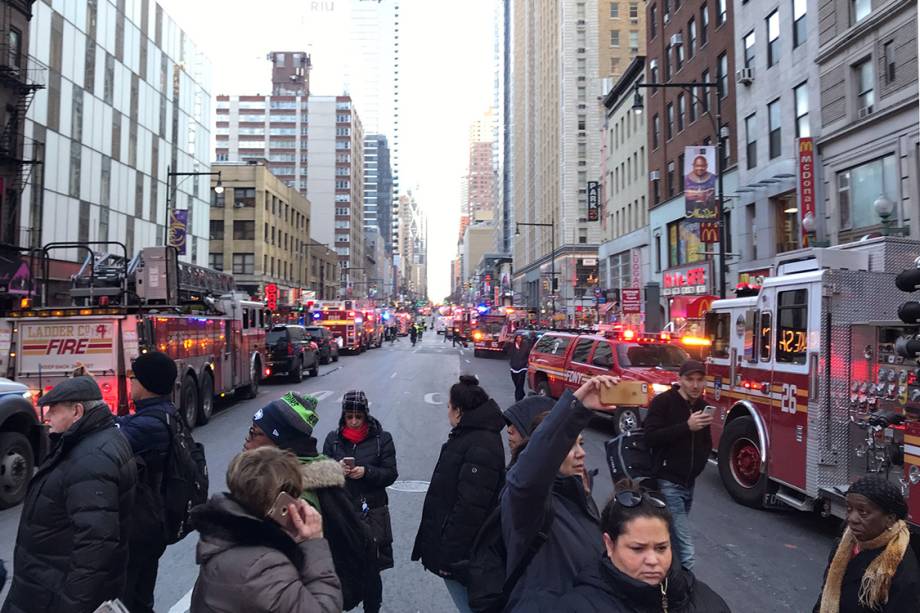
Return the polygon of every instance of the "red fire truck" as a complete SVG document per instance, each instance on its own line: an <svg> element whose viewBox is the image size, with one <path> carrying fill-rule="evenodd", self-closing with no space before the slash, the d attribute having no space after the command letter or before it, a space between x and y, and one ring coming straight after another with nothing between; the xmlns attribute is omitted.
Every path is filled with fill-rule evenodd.
<svg viewBox="0 0 920 613"><path fill-rule="evenodd" d="M346 302L329 302L317 303L312 314L313 323L327 328L337 339L341 339L340 349L357 353L363 352L367 347L364 328L364 318L362 312L353 308L351 301Z"/></svg>
<svg viewBox="0 0 920 613"><path fill-rule="evenodd" d="M26 384L36 399L72 372L80 362L97 378L105 400L118 415L130 411L129 382L132 361L142 353L155 350L165 352L176 361L179 373L173 398L189 426L206 423L212 415L214 398L243 391L250 398L257 394L261 374L265 337L263 305L233 292L233 278L227 274L179 262L174 248L155 247L142 250L129 264L123 257L92 254L74 279L70 294L74 306L26 308L10 312L0 323L0 374Z"/></svg>
<svg viewBox="0 0 920 613"><path fill-rule="evenodd" d="M471 335L473 341L474 351L474 356L479 357L488 354L495 355L504 353L504 346L502 340L502 334L507 324L507 316L503 314L489 314L487 315L480 315L474 328Z"/></svg>
<svg viewBox="0 0 920 613"><path fill-rule="evenodd" d="M920 380L917 360L904 358L895 348L899 338L916 330L897 319L897 308L906 296L895 287L895 274L914 266L920 243L886 236L832 248L795 251L777 260L776 276L765 279L756 296L715 301L706 317L706 332L712 343L707 361L707 395L717 410L712 429L721 480L736 501L754 507L778 505L843 517L848 484L868 472L888 476L908 497L911 523L920 525Z"/></svg>
<svg viewBox="0 0 920 613"><path fill-rule="evenodd" d="M364 322L364 341L367 348L378 348L382 346L384 335L384 323L380 311L373 308L362 308L361 312Z"/></svg>

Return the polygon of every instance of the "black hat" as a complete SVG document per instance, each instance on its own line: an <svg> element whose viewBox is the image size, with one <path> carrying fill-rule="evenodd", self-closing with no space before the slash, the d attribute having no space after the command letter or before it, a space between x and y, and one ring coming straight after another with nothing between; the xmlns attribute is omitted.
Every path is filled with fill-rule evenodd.
<svg viewBox="0 0 920 613"><path fill-rule="evenodd" d="M900 489L882 476L870 475L859 479L849 487L847 493L861 495L868 499L881 508L883 512L894 515L900 519L907 517L908 508Z"/></svg>
<svg viewBox="0 0 920 613"><path fill-rule="evenodd" d="M149 352L141 355L132 362L132 369L135 377L146 390L161 396L166 396L172 393L178 375L176 365L172 358L161 352Z"/></svg>
<svg viewBox="0 0 920 613"><path fill-rule="evenodd" d="M289 449L292 443L300 439L310 438L320 416L315 412L318 405L317 397L290 392L279 399L273 401L257 411L253 417L253 424L258 425L262 432L278 446L285 449Z"/></svg>
<svg viewBox="0 0 920 613"><path fill-rule="evenodd" d="M369 413L369 404L366 396L364 392L360 390L352 390L345 393L343 397L342 403L343 413L345 410L362 411L365 413Z"/></svg>
<svg viewBox="0 0 920 613"><path fill-rule="evenodd" d="M513 425L525 438L529 438L532 432L533 421L539 415L552 409L556 401L546 396L527 396L504 411L503 416L507 425Z"/></svg>
<svg viewBox="0 0 920 613"><path fill-rule="evenodd" d="M46 406L62 402L96 401L102 399L102 394L100 389L94 378L87 376L80 376L65 380L58 384L49 392L41 397L38 402L38 406Z"/></svg>
<svg viewBox="0 0 920 613"><path fill-rule="evenodd" d="M701 362L697 360L689 359L679 368L679 376L686 376L695 373L705 374L705 365Z"/></svg>

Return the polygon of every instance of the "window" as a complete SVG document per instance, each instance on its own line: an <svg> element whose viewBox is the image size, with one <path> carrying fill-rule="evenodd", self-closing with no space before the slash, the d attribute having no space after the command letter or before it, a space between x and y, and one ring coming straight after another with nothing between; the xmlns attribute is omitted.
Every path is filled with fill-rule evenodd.
<svg viewBox="0 0 920 613"><path fill-rule="evenodd" d="M212 199L212 206L216 208L223 208L225 205L225 194L224 190L219 193L211 189Z"/></svg>
<svg viewBox="0 0 920 613"><path fill-rule="evenodd" d="M671 140L673 138L674 118L674 109L672 103L667 103L667 140Z"/></svg>
<svg viewBox="0 0 920 613"><path fill-rule="evenodd" d="M893 84L896 80L896 59L893 47L895 46L893 41L884 42L883 49L883 65L887 84Z"/></svg>
<svg viewBox="0 0 920 613"><path fill-rule="evenodd" d="M857 229L876 225L881 221L874 210L873 203L881 194L896 202L899 200L897 167L894 154L874 160L838 173L837 178L838 202L840 225L841 229ZM899 218L895 212L894 219Z"/></svg>
<svg viewBox="0 0 920 613"><path fill-rule="evenodd" d="M781 253L790 251L800 248L801 229L799 223L799 214L795 192L791 192L770 199L772 208L773 206L776 231L776 252Z"/></svg>
<svg viewBox="0 0 920 613"><path fill-rule="evenodd" d="M767 68L772 67L778 62L780 54L779 40L780 30L780 26L778 10L774 10L766 19L767 35Z"/></svg>
<svg viewBox="0 0 920 613"><path fill-rule="evenodd" d="M695 51L697 35L695 18L691 18L688 23L687 28L688 35L687 46L687 58L692 59L694 55Z"/></svg>
<svg viewBox="0 0 920 613"><path fill-rule="evenodd" d="M705 316L705 335L711 341L710 353L710 357L723 359L729 357L730 338L731 328L731 313L708 311Z"/></svg>
<svg viewBox="0 0 920 613"><path fill-rule="evenodd" d="M578 341L574 349L571 357L571 361L581 363L587 363L590 354L591 348L594 342L592 339L584 338Z"/></svg>
<svg viewBox="0 0 920 613"><path fill-rule="evenodd" d="M659 81L658 66L657 61L653 59L649 63L650 74L650 78L652 83L658 83Z"/></svg>
<svg viewBox="0 0 920 613"><path fill-rule="evenodd" d="M857 92L857 108L860 110L870 108L874 103L874 72L871 59L867 59L853 67L856 74Z"/></svg>
<svg viewBox="0 0 920 613"><path fill-rule="evenodd" d="M223 271L223 253L209 253L208 267L214 270Z"/></svg>
<svg viewBox="0 0 920 613"><path fill-rule="evenodd" d="M851 25L855 24L869 16L871 12L871 0L850 0L851 12Z"/></svg>
<svg viewBox="0 0 920 613"><path fill-rule="evenodd" d="M724 24L727 19L727 6L728 0L718 0L718 5L717 26Z"/></svg>
<svg viewBox="0 0 920 613"><path fill-rule="evenodd" d="M619 2L610 2L609 14L610 18L619 18Z"/></svg>
<svg viewBox="0 0 920 613"><path fill-rule="evenodd" d="M652 5L649 12L649 21L648 25L649 31L649 38L650 40L655 38L657 34L657 9L655 5Z"/></svg>
<svg viewBox="0 0 920 613"><path fill-rule="evenodd" d="M233 236L234 240L254 240L255 236L255 221L245 221L235 220L233 223Z"/></svg>
<svg viewBox="0 0 920 613"><path fill-rule="evenodd" d="M255 255L252 253L238 253L232 255L233 267L232 274L254 274L254 269Z"/></svg>
<svg viewBox="0 0 920 613"><path fill-rule="evenodd" d="M793 48L800 46L807 40L806 18L807 6L807 0L792 0L793 8Z"/></svg>
<svg viewBox="0 0 920 613"><path fill-rule="evenodd" d="M599 342L592 358L592 365L604 368L613 368L613 355L610 343L606 342Z"/></svg>
<svg viewBox="0 0 920 613"><path fill-rule="evenodd" d="M8 34L8 61L10 67L21 68L21 44L22 36L20 31L14 27L10 27Z"/></svg>
<svg viewBox="0 0 920 613"><path fill-rule="evenodd" d="M672 370L680 367L690 356L680 347L676 345L663 343L628 343L622 342L616 344L617 356L621 368L651 368Z"/></svg>
<svg viewBox="0 0 920 613"><path fill-rule="evenodd" d="M656 114L653 118L652 127L653 125L652 136L652 143L653 149L657 149L659 145L660 133L660 117Z"/></svg>
<svg viewBox="0 0 920 613"><path fill-rule="evenodd" d="M701 47L707 44L708 40L708 33L709 17L707 3L703 3L700 8L700 45Z"/></svg>
<svg viewBox="0 0 920 613"><path fill-rule="evenodd" d="M672 48L670 44L668 44L665 49L665 53L663 54L664 68L664 76L666 81L670 81L672 76L671 65L671 52Z"/></svg>
<svg viewBox="0 0 920 613"><path fill-rule="evenodd" d="M806 364L807 347L807 310L808 302L806 289L791 290L779 292L777 304L777 320L778 328L776 336L776 362L781 363Z"/></svg>
<svg viewBox="0 0 920 613"><path fill-rule="evenodd" d="M564 355L573 341L575 337L569 336L559 336L551 334L547 334L542 337L533 350L534 352L555 355Z"/></svg>
<svg viewBox="0 0 920 613"><path fill-rule="evenodd" d="M241 208L248 208L255 207L255 188L239 188L234 188L234 202L236 207Z"/></svg>
<svg viewBox="0 0 920 613"><path fill-rule="evenodd" d="M678 109L677 120L678 132L682 132L685 126L686 112L686 99L684 94L679 94L678 99Z"/></svg>
<svg viewBox="0 0 920 613"><path fill-rule="evenodd" d="M661 199L660 188L660 180L656 179L652 181L653 195L653 199L655 204L659 204Z"/></svg>
<svg viewBox="0 0 920 613"><path fill-rule="evenodd" d="M801 138L810 136L810 128L808 115L809 111L809 107L807 83L803 83L793 89L794 95L796 127L796 137Z"/></svg>
<svg viewBox="0 0 920 613"><path fill-rule="evenodd" d="M746 157L747 159L747 169L751 169L757 167L757 154L756 125L755 127L756 114L751 114L745 118Z"/></svg>
<svg viewBox="0 0 920 613"><path fill-rule="evenodd" d="M695 87L691 89L691 94L689 97L690 104L689 109L689 123L692 124L697 118L697 98L701 95L702 91L699 87Z"/></svg>
<svg viewBox="0 0 920 613"><path fill-rule="evenodd" d="M749 68L753 67L755 55L755 31L752 31L745 35L743 40L744 46L744 66Z"/></svg>
<svg viewBox="0 0 920 613"><path fill-rule="evenodd" d="M610 46L617 48L620 46L620 30L610 30Z"/></svg>
<svg viewBox="0 0 920 613"><path fill-rule="evenodd" d="M639 45L639 32L634 30L629 31L629 43L630 49L634 51L638 51Z"/></svg>
<svg viewBox="0 0 920 613"><path fill-rule="evenodd" d="M210 220L209 237L210 240L223 240L224 236L224 220Z"/></svg>
<svg viewBox="0 0 920 613"><path fill-rule="evenodd" d="M672 197L674 193L675 183L675 165L673 161L669 161L667 165L667 184L668 198Z"/></svg>
<svg viewBox="0 0 920 613"><path fill-rule="evenodd" d="M683 170L685 166L685 155L681 153L678 157L677 166L677 171L678 191L682 193L685 189L684 182L684 174Z"/></svg>
<svg viewBox="0 0 920 613"><path fill-rule="evenodd" d="M631 2L629 6L629 18L632 20L638 20L639 16L639 7L637 2Z"/></svg>
<svg viewBox="0 0 920 613"><path fill-rule="evenodd" d="M727 54L723 52L718 58L717 69L717 73L719 96L724 99L728 94L728 63Z"/></svg>

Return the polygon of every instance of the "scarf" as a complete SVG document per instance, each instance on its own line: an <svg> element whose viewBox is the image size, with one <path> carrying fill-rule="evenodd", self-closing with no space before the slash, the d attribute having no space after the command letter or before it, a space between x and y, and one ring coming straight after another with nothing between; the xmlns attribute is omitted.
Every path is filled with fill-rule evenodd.
<svg viewBox="0 0 920 613"><path fill-rule="evenodd" d="M351 443L355 445L363 441L367 438L369 430L369 424L366 420L360 428L351 428L347 426L342 428L342 436Z"/></svg>
<svg viewBox="0 0 920 613"><path fill-rule="evenodd" d="M820 613L839 613L841 588L844 575L854 549L858 545L860 550L877 549L884 547L884 551L871 562L863 575L859 592L859 602L861 606L871 609L876 609L887 602L891 582L909 546L910 535L906 524L903 520L899 520L875 539L859 543L849 529L846 529L829 566L825 585L822 591Z"/></svg>

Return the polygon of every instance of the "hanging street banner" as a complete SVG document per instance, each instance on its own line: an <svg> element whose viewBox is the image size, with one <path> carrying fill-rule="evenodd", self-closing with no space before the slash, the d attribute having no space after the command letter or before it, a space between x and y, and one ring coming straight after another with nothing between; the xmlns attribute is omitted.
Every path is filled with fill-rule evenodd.
<svg viewBox="0 0 920 613"><path fill-rule="evenodd" d="M592 222L599 220L599 182L595 181L589 181L587 184L587 221Z"/></svg>
<svg viewBox="0 0 920 613"><path fill-rule="evenodd" d="M701 222L699 225L699 235L701 243L719 243L720 239L720 222L717 221L713 222Z"/></svg>
<svg viewBox="0 0 920 613"><path fill-rule="evenodd" d="M705 222L718 222L719 218L718 204L716 198L716 188L717 176L713 171L716 167L716 148L712 146L693 146L685 148L684 167L682 171L684 175L685 216L688 221Z"/></svg>
<svg viewBox="0 0 920 613"><path fill-rule="evenodd" d="M813 139L809 137L798 138L799 168L799 208L801 219L803 246L808 246L808 233L804 228L808 225L804 221L809 215L814 222L815 218L815 188Z"/></svg>
<svg viewBox="0 0 920 613"><path fill-rule="evenodd" d="M176 248L179 255L186 255L188 210L181 210L173 209L170 213L168 235L168 245Z"/></svg>

